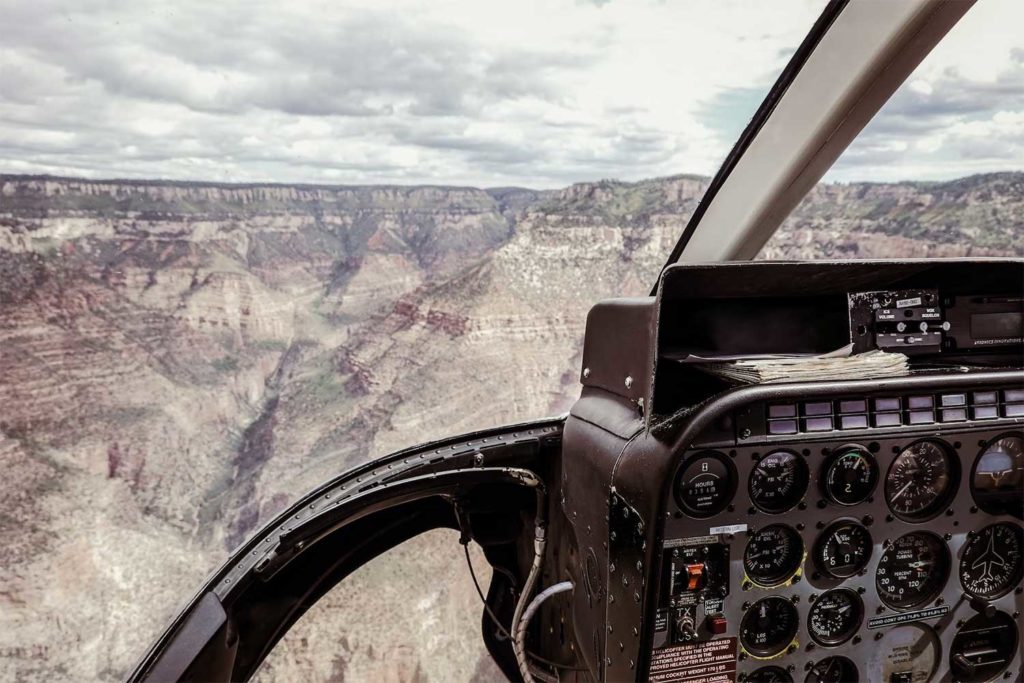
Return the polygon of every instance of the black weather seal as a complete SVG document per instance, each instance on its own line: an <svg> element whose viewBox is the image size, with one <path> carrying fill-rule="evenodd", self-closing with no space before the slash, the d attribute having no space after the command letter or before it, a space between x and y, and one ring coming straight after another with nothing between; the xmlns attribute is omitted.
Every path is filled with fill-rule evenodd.
<svg viewBox="0 0 1024 683"><path fill-rule="evenodd" d="M831 0L797 49L759 107L713 178L668 258L653 286L650 295L656 296L661 276L667 268L677 262L710 205L747 149L765 124L797 75L829 29L848 3L848 0Z"/></svg>

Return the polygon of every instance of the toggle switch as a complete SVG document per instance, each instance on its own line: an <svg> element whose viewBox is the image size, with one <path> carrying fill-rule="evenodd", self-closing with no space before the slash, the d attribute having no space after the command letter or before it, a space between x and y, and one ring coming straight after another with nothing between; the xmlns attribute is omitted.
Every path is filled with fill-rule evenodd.
<svg viewBox="0 0 1024 683"><path fill-rule="evenodd" d="M705 581L705 563L695 563L686 565L687 575L687 591L695 591L703 588Z"/></svg>

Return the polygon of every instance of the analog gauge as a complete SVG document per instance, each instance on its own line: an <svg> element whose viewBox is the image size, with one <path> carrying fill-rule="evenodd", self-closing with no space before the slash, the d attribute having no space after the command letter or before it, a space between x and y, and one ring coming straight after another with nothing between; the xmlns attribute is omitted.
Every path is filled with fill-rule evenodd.
<svg viewBox="0 0 1024 683"><path fill-rule="evenodd" d="M766 513L779 513L784 512L796 506L805 494L809 478L808 468L802 457L788 451L774 451L760 460L751 472L748 484L749 495L753 504Z"/></svg>
<svg viewBox="0 0 1024 683"><path fill-rule="evenodd" d="M1022 547L1024 547L1024 531L1018 526L1005 522L991 525L970 536L963 549L959 569L960 579L965 591L976 597L986 600L992 600L1006 594L1020 582L1024 571L1024 562L1022 562Z"/></svg>
<svg viewBox="0 0 1024 683"><path fill-rule="evenodd" d="M944 540L929 532L912 532L900 537L884 551L876 571L876 588L880 599L887 605L895 609L908 609L929 601L940 593L948 578L950 567L950 555Z"/></svg>
<svg viewBox="0 0 1024 683"><path fill-rule="evenodd" d="M941 645L938 637L932 627L922 624L907 624L887 630L879 640L874 643L867 658L866 671L866 680L875 681L917 683L927 683L936 671L941 659Z"/></svg>
<svg viewBox="0 0 1024 683"><path fill-rule="evenodd" d="M955 680L964 683L976 683L993 680L1005 671L1015 656L1019 643L1017 626L1013 618L1001 611L997 611L990 617L980 613L967 621L956 634L950 646L950 668Z"/></svg>
<svg viewBox="0 0 1024 683"><path fill-rule="evenodd" d="M872 551L872 539L867 529L857 522L850 520L839 520L828 526L817 539L814 548L814 556L815 564L822 573L833 578L847 578L863 570L870 558Z"/></svg>
<svg viewBox="0 0 1024 683"><path fill-rule="evenodd" d="M846 506L858 504L871 496L878 479L878 467L874 457L870 452L859 446L849 446L838 450L829 462L825 475L825 492L829 499L838 504Z"/></svg>
<svg viewBox="0 0 1024 683"><path fill-rule="evenodd" d="M791 527L781 524L773 524L765 527L753 534L748 542L744 552L743 565L747 575L754 583L764 587L769 587L779 585L790 579L800 568L804 553L803 541L798 533Z"/></svg>
<svg viewBox="0 0 1024 683"><path fill-rule="evenodd" d="M680 471L675 486L677 501L681 508L690 516L702 518L711 516L720 512L728 505L732 498L736 487L736 479L732 463L722 454L715 452L705 452L691 458Z"/></svg>
<svg viewBox="0 0 1024 683"><path fill-rule="evenodd" d="M1005 435L990 442L975 461L971 478L972 495L980 508L991 514L1011 514L1020 519L1024 510L1024 444L1020 435Z"/></svg>
<svg viewBox="0 0 1024 683"><path fill-rule="evenodd" d="M859 673L857 667L850 659L840 656L834 656L823 659L813 666L805 679L805 683L859 683Z"/></svg>
<svg viewBox="0 0 1024 683"><path fill-rule="evenodd" d="M755 670L749 674L743 679L744 683L793 683L793 679L785 668L777 666L766 666Z"/></svg>
<svg viewBox="0 0 1024 683"><path fill-rule="evenodd" d="M955 489L955 460L944 445L935 441L919 441L900 452L889 468L884 487L886 501L894 514L904 520L917 521L931 518L942 509Z"/></svg>
<svg viewBox="0 0 1024 683"><path fill-rule="evenodd" d="M787 599L780 597L768 597L755 602L743 615L740 625L740 641L744 649L753 656L765 658L774 656L782 652L793 642L798 630L799 616L796 607Z"/></svg>
<svg viewBox="0 0 1024 683"><path fill-rule="evenodd" d="M812 639L821 646L836 646L849 640L859 630L864 614L863 604L857 593L848 589L835 589L823 593L813 604L808 613L808 631Z"/></svg>

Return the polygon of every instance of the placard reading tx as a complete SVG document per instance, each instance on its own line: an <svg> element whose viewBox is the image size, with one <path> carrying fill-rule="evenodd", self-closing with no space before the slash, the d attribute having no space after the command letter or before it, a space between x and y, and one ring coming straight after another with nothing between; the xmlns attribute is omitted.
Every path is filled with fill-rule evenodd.
<svg viewBox="0 0 1024 683"><path fill-rule="evenodd" d="M650 683L735 683L736 677L737 638L723 638L692 644L672 646L654 651L648 677Z"/></svg>

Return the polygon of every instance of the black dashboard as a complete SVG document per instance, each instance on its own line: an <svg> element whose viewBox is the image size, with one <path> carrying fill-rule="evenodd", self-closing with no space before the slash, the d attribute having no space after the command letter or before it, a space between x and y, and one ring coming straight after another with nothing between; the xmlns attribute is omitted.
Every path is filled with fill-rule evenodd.
<svg viewBox="0 0 1024 683"><path fill-rule="evenodd" d="M836 423L827 433L699 442L682 456L675 473L665 526L652 641L650 680L687 680L673 676L705 651L690 645L725 639L736 656L736 678L749 681L922 681L933 680L987 681L1019 664L1018 629L1024 544L1020 522L1020 490L1024 482L1023 435L1014 419L1024 408L1024 389L1003 386L999 388L937 390L756 403L739 409L741 423L756 415L770 434L778 421L803 427L817 419ZM971 421L966 414L987 414L989 405L997 408L993 416ZM875 427L881 414L897 425Z"/></svg>

